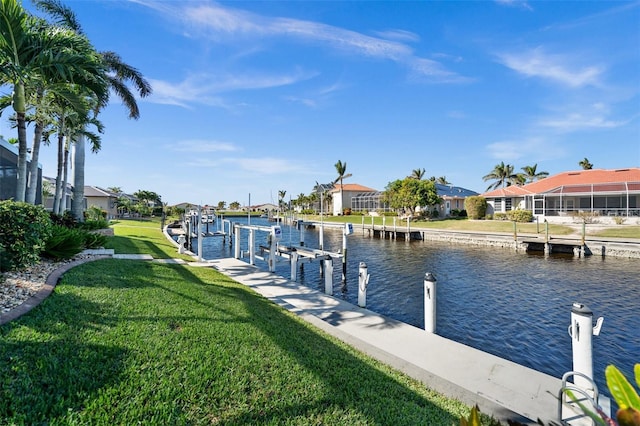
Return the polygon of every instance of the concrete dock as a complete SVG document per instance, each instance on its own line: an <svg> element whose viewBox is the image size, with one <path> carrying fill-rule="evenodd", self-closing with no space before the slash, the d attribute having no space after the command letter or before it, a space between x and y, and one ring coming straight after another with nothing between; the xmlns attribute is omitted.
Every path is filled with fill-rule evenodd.
<svg viewBox="0 0 640 426"><path fill-rule="evenodd" d="M198 266L212 266L222 273L243 284L321 329L373 357L420 381L430 388L449 396L456 398L469 405L478 405L481 411L503 421L510 419L527 424L535 424L538 419L547 424L558 421L558 393L561 387L561 379L537 371L453 341L410 325L389 318L304 286L236 259L227 258L198 263Z"/></svg>

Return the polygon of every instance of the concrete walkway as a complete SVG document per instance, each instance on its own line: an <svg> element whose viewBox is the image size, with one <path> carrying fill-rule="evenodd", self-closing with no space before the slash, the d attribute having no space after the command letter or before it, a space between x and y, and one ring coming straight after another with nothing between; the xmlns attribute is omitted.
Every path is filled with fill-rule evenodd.
<svg viewBox="0 0 640 426"><path fill-rule="evenodd" d="M312 324L369 355L397 369L422 382L431 389L456 398L469 405L478 404L482 412L489 414L502 421L509 419L531 424L540 419L546 423L557 420L557 394L561 386L560 379L511 362L378 314L309 288L236 259L228 258L190 264L194 266L213 267L227 276L251 288L268 299L293 312Z"/></svg>

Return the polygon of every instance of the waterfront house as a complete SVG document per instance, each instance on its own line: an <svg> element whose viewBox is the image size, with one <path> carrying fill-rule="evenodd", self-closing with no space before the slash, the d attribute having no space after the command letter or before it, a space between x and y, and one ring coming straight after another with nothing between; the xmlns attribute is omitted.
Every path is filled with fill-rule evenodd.
<svg viewBox="0 0 640 426"><path fill-rule="evenodd" d="M99 208L107 213L107 219L111 219L118 216L118 198L124 194L118 194L96 186L85 186L84 188L85 204L84 209L94 206Z"/></svg>
<svg viewBox="0 0 640 426"><path fill-rule="evenodd" d="M364 196L367 194L378 192L376 190L359 184L343 184L341 188L339 184L334 184L333 188L329 190L331 197L331 203L333 207L333 214L334 216L343 214L346 208L353 210L352 203L353 198L359 196Z"/></svg>
<svg viewBox="0 0 640 426"><path fill-rule="evenodd" d="M558 222L571 222L574 216L586 214L606 218L622 217L627 218L640 216L640 168L624 168L620 169L598 169L563 172L525 185L517 185L500 188L481 194L487 201L488 207L487 214L505 213L511 210L522 209L532 211L533 215L539 219L546 219Z"/></svg>
<svg viewBox="0 0 640 426"><path fill-rule="evenodd" d="M479 195L478 193L464 188L446 184L434 183L438 196L442 199L442 203L436 206L424 206L424 208L430 211L437 210L439 217L445 217L450 216L453 211L460 211L464 210L464 201L466 197ZM353 194L350 198L351 209L355 212L383 212L392 211L388 204L383 202L383 191L378 191L367 188L367 191L363 191L359 193ZM420 211L421 207L416 210Z"/></svg>

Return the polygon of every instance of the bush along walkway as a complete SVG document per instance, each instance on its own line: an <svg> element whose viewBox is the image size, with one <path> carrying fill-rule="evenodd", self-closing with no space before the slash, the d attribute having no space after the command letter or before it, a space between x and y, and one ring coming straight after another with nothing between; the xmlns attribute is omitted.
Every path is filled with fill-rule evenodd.
<svg viewBox="0 0 640 426"><path fill-rule="evenodd" d="M55 424L214 424L441 425L458 424L460 417L469 415L470 407L432 391L417 382L324 333L289 312L211 268L194 268L179 264L135 261L126 259L101 259L66 269L53 293L27 314L0 326L0 424ZM483 424L498 423L485 417Z"/></svg>

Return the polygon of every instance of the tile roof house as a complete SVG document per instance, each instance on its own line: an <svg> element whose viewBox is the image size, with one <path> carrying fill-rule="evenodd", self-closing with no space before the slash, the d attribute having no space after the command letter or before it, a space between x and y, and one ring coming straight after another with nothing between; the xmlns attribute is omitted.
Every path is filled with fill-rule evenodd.
<svg viewBox="0 0 640 426"><path fill-rule="evenodd" d="M85 186L84 189L85 205L85 209L89 207L95 206L107 212L107 219L111 219L118 216L117 206L118 207L117 201L120 195L99 187L93 186Z"/></svg>
<svg viewBox="0 0 640 426"><path fill-rule="evenodd" d="M434 183L438 195L443 201L439 206L430 206L429 211L438 210L439 217L445 217L450 215L453 210L464 210L464 201L466 197L479 195L478 193L464 188L446 184ZM373 212L394 210L382 201L383 196L383 192L364 187L366 190L352 195L350 201L350 206L352 211Z"/></svg>
<svg viewBox="0 0 640 426"><path fill-rule="evenodd" d="M599 216L612 217L618 216L631 217L640 217L640 168L625 168L623 169L601 169L570 171L557 174L525 185L511 186L497 189L481 194L488 202L488 215L518 209L531 210L536 217L554 219L561 222L563 217L570 219L574 213L588 213Z"/></svg>
<svg viewBox="0 0 640 426"><path fill-rule="evenodd" d="M352 199L357 196L364 193L373 193L377 190L358 184L347 183L342 185L342 190L339 184L335 184L333 188L329 191L332 197L333 215L342 215L345 208L351 208L352 204Z"/></svg>

